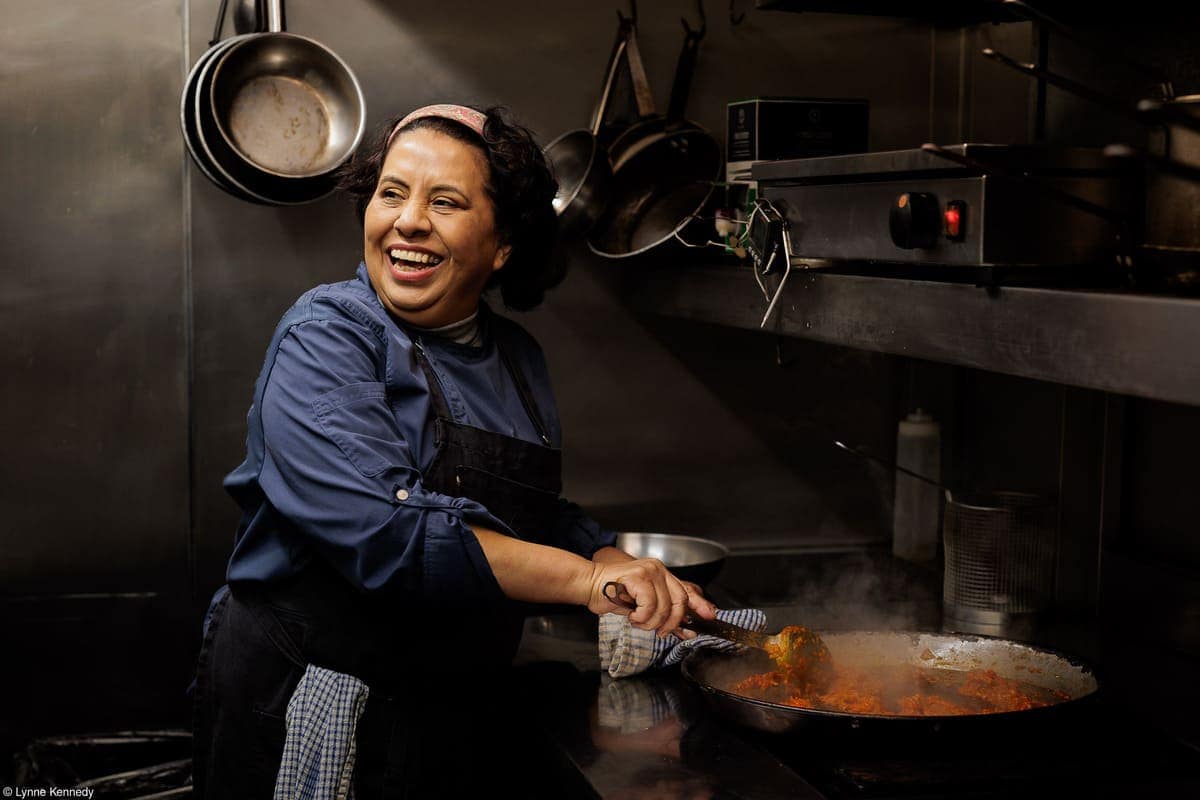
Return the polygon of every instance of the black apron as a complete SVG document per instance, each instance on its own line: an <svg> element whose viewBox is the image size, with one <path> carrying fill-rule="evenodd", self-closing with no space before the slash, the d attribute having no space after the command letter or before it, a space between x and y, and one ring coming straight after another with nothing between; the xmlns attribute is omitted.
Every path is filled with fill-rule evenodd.
<svg viewBox="0 0 1200 800"><path fill-rule="evenodd" d="M195 695L195 787L199 800L257 800L271 797L283 750L287 703L308 663L353 675L369 686L369 698L358 727L355 783L357 800L495 794L525 761L519 727L524 717L505 703L503 674L518 647L526 605L504 600L495 608L426 608L397 597L368 597L356 591L320 559L315 558L301 574L280 584L237 584L213 612L198 661ZM497 341L501 357L543 442L538 444L454 422L443 389L419 336L414 336L414 354L428 381L433 412L436 453L421 482L430 490L479 502L521 537L537 541L552 531L561 489L561 451L551 447L544 421L526 381Z"/></svg>

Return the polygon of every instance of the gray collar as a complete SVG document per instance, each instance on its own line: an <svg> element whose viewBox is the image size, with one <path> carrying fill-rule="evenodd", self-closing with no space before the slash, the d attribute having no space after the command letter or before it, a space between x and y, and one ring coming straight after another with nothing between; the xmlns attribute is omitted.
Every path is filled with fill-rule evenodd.
<svg viewBox="0 0 1200 800"><path fill-rule="evenodd" d="M477 310L465 319L446 325L433 328L416 328L423 333L452 341L458 344L477 347L482 345L482 333Z"/></svg>

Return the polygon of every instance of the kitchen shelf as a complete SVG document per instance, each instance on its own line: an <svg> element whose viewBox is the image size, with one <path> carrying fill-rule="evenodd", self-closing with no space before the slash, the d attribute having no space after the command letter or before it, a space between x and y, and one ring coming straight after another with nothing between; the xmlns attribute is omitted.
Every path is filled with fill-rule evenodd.
<svg viewBox="0 0 1200 800"><path fill-rule="evenodd" d="M965 24L983 22L1010 22L1024 19L1005 8L1001 0L929 0L922 2L896 2L892 0L757 0L756 8L762 10L889 16L924 20L939 23Z"/></svg>
<svg viewBox="0 0 1200 800"><path fill-rule="evenodd" d="M885 276L793 270L767 331L779 334L1122 394L1200 406L1200 299L1116 291L1025 287L996 287ZM650 268L629 277L629 301L636 310L756 330L768 306L747 265L695 265Z"/></svg>
<svg viewBox="0 0 1200 800"><path fill-rule="evenodd" d="M760 10L879 16L913 19L940 25L956 26L989 22L1000 23L1029 21L1028 17L1006 6L1003 0L756 0L755 8ZM1119 4L1109 6L1076 0L1029 0L1028 5L1057 21L1083 27L1129 20L1129 8ZM1140 20L1154 14L1182 20L1187 19L1192 12L1182 10L1186 5L1164 0L1142 0L1137 7Z"/></svg>

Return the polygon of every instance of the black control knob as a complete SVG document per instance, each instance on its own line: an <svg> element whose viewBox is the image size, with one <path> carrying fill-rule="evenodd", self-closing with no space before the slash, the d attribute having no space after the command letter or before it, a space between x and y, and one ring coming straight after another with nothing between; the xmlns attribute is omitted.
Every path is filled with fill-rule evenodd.
<svg viewBox="0 0 1200 800"><path fill-rule="evenodd" d="M891 238L895 245L904 249L927 249L935 245L941 232L941 216L938 202L935 196L928 193L908 192L898 196L891 206L889 217L889 226Z"/></svg>

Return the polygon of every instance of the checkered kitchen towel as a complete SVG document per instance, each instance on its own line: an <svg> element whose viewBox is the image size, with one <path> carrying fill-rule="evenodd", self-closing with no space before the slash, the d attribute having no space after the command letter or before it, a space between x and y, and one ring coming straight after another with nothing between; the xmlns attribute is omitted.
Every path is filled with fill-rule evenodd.
<svg viewBox="0 0 1200 800"><path fill-rule="evenodd" d="M355 760L355 733L369 694L368 686L355 677L309 664L289 701L286 716L286 735L283 755L274 791L274 800L354 800L353 775Z"/></svg>
<svg viewBox="0 0 1200 800"><path fill-rule="evenodd" d="M708 647L720 650L736 649L740 646L713 636L703 635L685 641L673 635L659 639L653 630L641 630L631 625L626 615L606 614L600 617L599 632L599 645L601 665L613 678L629 677L654 667L670 666L680 662L693 648ZM764 630L766 623L765 613L757 609L718 610L717 619L757 631Z"/></svg>

